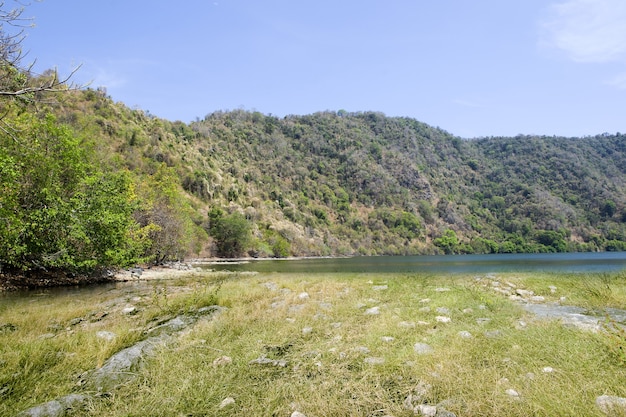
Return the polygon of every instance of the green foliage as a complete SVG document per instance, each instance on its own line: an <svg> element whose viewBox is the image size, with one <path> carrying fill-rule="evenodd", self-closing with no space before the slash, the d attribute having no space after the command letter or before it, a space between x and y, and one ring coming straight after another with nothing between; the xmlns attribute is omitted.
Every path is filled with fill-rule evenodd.
<svg viewBox="0 0 626 417"><path fill-rule="evenodd" d="M215 239L215 243L217 248L217 252L220 257L224 257L233 258L242 256L248 249L251 242L251 226L244 216L238 212L220 215L213 211L209 231L210 235Z"/></svg>
<svg viewBox="0 0 626 417"><path fill-rule="evenodd" d="M88 150L68 128L58 123L54 117L49 115L40 119L27 113L22 113L11 121L17 129L13 135L1 135L0 171L1 187L5 191L0 197L2 220L0 224L0 259L10 267L25 269L54 267L76 269L91 269L95 267L121 266L138 261L144 241L140 229L132 217L136 204L131 181L125 172L106 174L98 172L89 162Z"/></svg>
<svg viewBox="0 0 626 417"><path fill-rule="evenodd" d="M82 182L101 173L128 172L134 189L134 226L128 223L134 243L120 252L122 257L148 259L158 263L195 254L216 255L207 234L214 222L206 213L213 207L228 207L228 212L243 211L256 239L245 248L259 256L381 254L535 252L574 250L623 250L626 240L626 192L622 179L626 173L625 137L620 135L572 139L531 136L463 140L413 119L387 117L380 113L323 112L282 118L239 110L213 113L194 123L168 122L111 101L103 91L86 90L56 97L62 105L45 110L57 115L47 129L64 127L73 143L47 140L48 149L62 156L50 159L29 150L29 160L43 160L42 166L19 166L24 161L7 132L3 139L9 147L0 148L0 226L7 257L27 262L27 254L40 253L38 263L51 256L60 260L66 246L46 243L43 230L68 221L74 194L91 185ZM14 214L23 211L24 196L13 184L44 184L28 198L42 200L44 209L30 212L33 217L26 219ZM20 138L32 128L24 115L17 125ZM40 249L26 242L25 227L38 243ZM55 226L59 233L48 236L57 243L67 229ZM24 107L9 112L12 121ZM43 122L45 118L32 113L29 117ZM266 235L268 229L288 234ZM444 231L453 230L456 241Z"/></svg>
<svg viewBox="0 0 626 417"><path fill-rule="evenodd" d="M446 254L450 254L457 253L458 248L459 244L458 238L454 230L446 229L443 234L443 235L439 237L434 239L433 243L438 247L442 249Z"/></svg>

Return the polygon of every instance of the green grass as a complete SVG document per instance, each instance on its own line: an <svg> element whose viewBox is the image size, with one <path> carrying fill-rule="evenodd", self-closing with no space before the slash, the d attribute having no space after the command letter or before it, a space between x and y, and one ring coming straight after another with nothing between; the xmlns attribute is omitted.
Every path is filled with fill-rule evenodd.
<svg viewBox="0 0 626 417"><path fill-rule="evenodd" d="M116 305L128 302L117 295L108 301L105 295L77 300L48 297L4 303L0 312L0 323L13 323L17 329L0 331L0 416L73 392L81 392L79 374L100 365L109 355L142 337L142 330L162 318L215 302L229 308L212 321L202 321L149 358L136 379L112 392L109 397L94 399L78 416L188 416L221 415L288 416L296 410L308 416L414 416L405 404L410 393L417 403L441 405L458 416L603 416L595 406L595 397L606 394L626 397L626 364L618 353L626 344L622 332L596 333L562 326L558 321L535 320L518 305L472 277L445 276L342 274L270 274L175 281L155 284L135 303L140 313L129 317L118 312ZM550 301L565 297L572 303L595 309L603 307L603 297L611 307L624 306L626 280L623 274L610 276L520 275L500 275L496 278L545 296ZM72 319L105 309L111 312L104 319L67 327ZM95 329L105 329L123 335L108 345L96 338ZM262 356L288 362L284 367L249 363ZM417 354L413 346L425 342L434 349L428 354ZM60 323L52 338L42 338L52 323ZM214 361L223 356L231 357L233 363L215 366ZM236 402L220 410L219 404L229 396ZM368 308L379 306L378 315L364 315ZM521 395L515 399L505 392L513 389ZM450 317L450 322L438 322L437 316ZM460 337L461 331L471 333L471 338ZM378 285L387 285L387 289L375 290ZM368 363L372 358L383 363Z"/></svg>

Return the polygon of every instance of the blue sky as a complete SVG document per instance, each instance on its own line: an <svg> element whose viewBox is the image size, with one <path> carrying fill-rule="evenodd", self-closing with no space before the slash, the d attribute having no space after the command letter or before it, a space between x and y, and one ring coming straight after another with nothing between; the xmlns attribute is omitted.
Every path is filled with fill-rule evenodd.
<svg viewBox="0 0 626 417"><path fill-rule="evenodd" d="M38 71L56 67L62 75L82 64L73 81L80 83L90 82L92 88L104 86L113 99L170 120L189 122L217 110L243 109L281 116L327 110L380 111L389 116L409 116L462 137L509 136L520 134L579 136L626 131L626 0L291 0L97 0L45 0L28 5L23 15L34 18L35 27L29 30L23 46Z"/></svg>

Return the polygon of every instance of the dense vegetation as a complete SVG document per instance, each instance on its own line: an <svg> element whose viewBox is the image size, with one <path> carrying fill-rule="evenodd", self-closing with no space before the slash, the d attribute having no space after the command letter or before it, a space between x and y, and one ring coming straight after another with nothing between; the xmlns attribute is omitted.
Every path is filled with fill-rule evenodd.
<svg viewBox="0 0 626 417"><path fill-rule="evenodd" d="M343 111L280 118L242 110L214 112L191 124L167 121L113 102L103 89L48 93L45 101L30 102L13 98L2 101L2 127L0 136L0 264L9 269L65 268L82 270L179 259L192 256L251 256L266 257L389 254L589 251L626 249L626 136L620 134L578 138L524 136L465 140L410 118L392 118L376 112L350 113Z"/></svg>

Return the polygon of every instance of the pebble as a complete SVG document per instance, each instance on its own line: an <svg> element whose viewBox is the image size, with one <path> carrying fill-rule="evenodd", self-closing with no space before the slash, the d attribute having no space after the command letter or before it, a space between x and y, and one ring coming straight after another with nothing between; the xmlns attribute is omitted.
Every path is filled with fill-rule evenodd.
<svg viewBox="0 0 626 417"><path fill-rule="evenodd" d="M603 395L596 398L596 405L603 413L611 415L618 415L622 413L626 414L626 398L622 397L612 396L607 395Z"/></svg>
<svg viewBox="0 0 626 417"><path fill-rule="evenodd" d="M416 343L414 346L414 351L419 354L424 354L431 353L434 349L430 345L423 343Z"/></svg>
<svg viewBox="0 0 626 417"><path fill-rule="evenodd" d="M379 315L380 313L380 307L378 306L367 309L364 313L366 315Z"/></svg>
<svg viewBox="0 0 626 417"><path fill-rule="evenodd" d="M518 398L520 397L520 395L516 390L512 389L508 389L504 392L511 397Z"/></svg>
<svg viewBox="0 0 626 417"><path fill-rule="evenodd" d="M221 401L219 407L221 409L231 405L235 404L235 399L231 397L228 397Z"/></svg>
<svg viewBox="0 0 626 417"><path fill-rule="evenodd" d="M437 322L443 323L447 323L451 322L451 318L446 316L437 316L436 319Z"/></svg>
<svg viewBox="0 0 626 417"><path fill-rule="evenodd" d="M111 341L115 339L116 335L117 334L107 331L98 331L96 334L96 336L100 339L106 340L107 341Z"/></svg>
<svg viewBox="0 0 626 417"><path fill-rule="evenodd" d="M380 365L385 363L385 359L382 357L368 357L364 359L364 361L365 363L373 365Z"/></svg>
<svg viewBox="0 0 626 417"><path fill-rule="evenodd" d="M473 337L472 334L468 331L461 331L457 334L462 338L467 339L471 339Z"/></svg>

